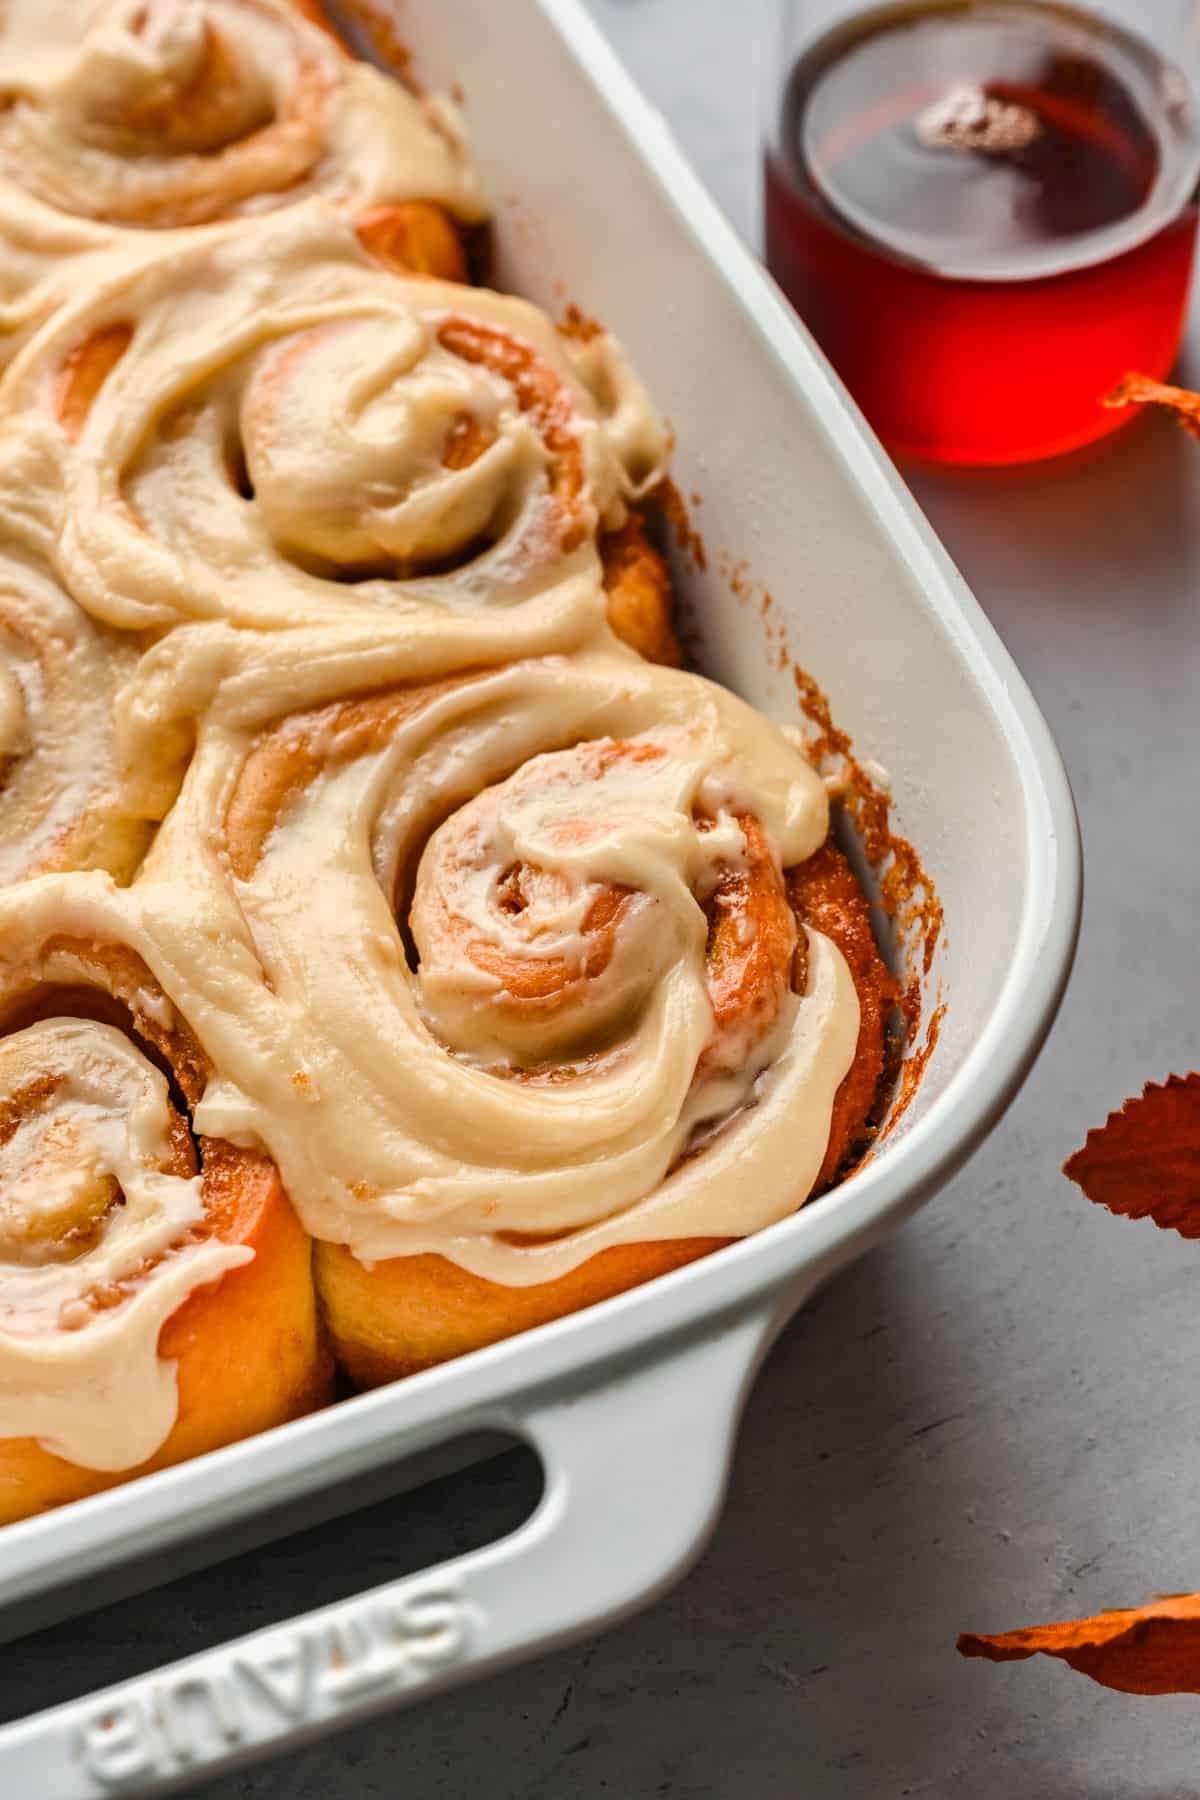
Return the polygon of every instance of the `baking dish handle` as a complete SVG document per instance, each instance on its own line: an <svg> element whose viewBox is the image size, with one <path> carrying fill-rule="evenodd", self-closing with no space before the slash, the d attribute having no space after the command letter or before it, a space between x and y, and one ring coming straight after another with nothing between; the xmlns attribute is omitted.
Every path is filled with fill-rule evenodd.
<svg viewBox="0 0 1200 1800"><path fill-rule="evenodd" d="M756 1367L775 1331L803 1297L795 1293L671 1343L650 1363L588 1371L474 1423L497 1424L528 1441L543 1460L546 1487L535 1513L514 1534L475 1552L0 1728L0 1794L55 1800L170 1793L263 1756L289 1749L389 1707L408 1703L617 1620L666 1588L699 1553L717 1517L741 1405Z"/></svg>

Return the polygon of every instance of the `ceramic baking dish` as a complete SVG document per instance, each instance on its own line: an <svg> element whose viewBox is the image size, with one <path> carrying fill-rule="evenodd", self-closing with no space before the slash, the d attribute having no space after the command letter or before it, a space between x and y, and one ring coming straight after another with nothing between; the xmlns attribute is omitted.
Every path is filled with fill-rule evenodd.
<svg viewBox="0 0 1200 1800"><path fill-rule="evenodd" d="M781 720L796 719L796 696L777 633L830 694L837 720L890 775L897 828L918 847L944 902L947 929L926 980L926 1011L945 1003L941 1034L913 1103L874 1158L840 1189L763 1234L595 1309L209 1456L0 1532L0 1623L10 1635L100 1600L138 1554L137 1581L157 1579L272 1529L277 1507L407 1459L412 1475L434 1448L499 1430L529 1442L545 1464L541 1505L517 1533L473 1554L0 1730L0 1792L20 1800L165 1792L389 1706L412 1700L614 1620L657 1594L697 1555L718 1510L739 1411L758 1360L782 1323L826 1277L908 1215L974 1151L1012 1098L1051 1023L1071 962L1081 893L1077 831L1067 780L1046 727L1016 669L867 429L769 281L723 220L575 0L413 1L396 18L425 81L462 87L474 140L497 206L502 281L556 309L575 297L619 332L677 431L679 487L697 495L709 566L684 575L708 670ZM767 623L755 601L765 586L775 598Z"/></svg>

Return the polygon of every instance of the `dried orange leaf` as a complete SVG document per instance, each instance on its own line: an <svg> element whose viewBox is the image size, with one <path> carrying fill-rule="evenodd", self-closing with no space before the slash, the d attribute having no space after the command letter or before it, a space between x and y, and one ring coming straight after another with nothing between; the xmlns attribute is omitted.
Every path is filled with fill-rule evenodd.
<svg viewBox="0 0 1200 1800"><path fill-rule="evenodd" d="M1102 1685L1124 1692L1141 1695L1200 1693L1200 1594L1160 1598L1140 1608L1107 1612L1087 1619L988 1635L963 1633L957 1641L961 1655L998 1661L1023 1660L1040 1653L1056 1657Z"/></svg>
<svg viewBox="0 0 1200 1800"><path fill-rule="evenodd" d="M1127 375L1114 391L1104 398L1102 404L1113 409L1135 404L1160 404L1172 410L1181 426L1192 435L1200 438L1200 393L1162 383L1135 372Z"/></svg>
<svg viewBox="0 0 1200 1800"><path fill-rule="evenodd" d="M1105 1125L1090 1132L1085 1145L1064 1164L1064 1173L1080 1186L1088 1198L1127 1218L1151 1218L1163 1229L1174 1229L1186 1238L1200 1237L1200 1074L1193 1073L1184 1078L1172 1075L1164 1085L1147 1084L1141 1097L1128 1100L1120 1111L1110 1115Z"/></svg>

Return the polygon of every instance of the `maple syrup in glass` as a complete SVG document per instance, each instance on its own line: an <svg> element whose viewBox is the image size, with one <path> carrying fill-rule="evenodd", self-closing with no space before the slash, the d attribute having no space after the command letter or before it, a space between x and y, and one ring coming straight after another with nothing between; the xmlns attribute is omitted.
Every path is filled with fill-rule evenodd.
<svg viewBox="0 0 1200 1800"><path fill-rule="evenodd" d="M1165 378L1180 347L1195 247L1200 146L1190 86L1181 64L1115 21L1043 0L927 0L860 11L807 45L787 74L766 161L766 247L769 266L884 441L899 454L959 463L1010 463L1054 455L1113 431L1130 415L1100 404L1128 370Z"/></svg>

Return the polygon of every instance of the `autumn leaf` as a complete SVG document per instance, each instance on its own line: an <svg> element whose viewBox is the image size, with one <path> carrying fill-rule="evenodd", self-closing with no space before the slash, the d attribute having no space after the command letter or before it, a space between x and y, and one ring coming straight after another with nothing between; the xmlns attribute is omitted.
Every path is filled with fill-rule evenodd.
<svg viewBox="0 0 1200 1800"><path fill-rule="evenodd" d="M1112 409L1134 404L1160 404L1173 411L1180 425L1193 436L1200 437L1200 393L1162 383L1136 373L1131 373L1125 377L1115 390L1104 398L1101 404Z"/></svg>
<svg viewBox="0 0 1200 1800"><path fill-rule="evenodd" d="M1164 1085L1147 1084L1140 1098L1129 1099L1121 1110L1110 1115L1105 1125L1090 1132L1085 1145L1064 1164L1064 1173L1079 1185L1088 1198L1122 1216L1136 1219L1148 1217L1163 1229L1174 1229L1186 1238L1200 1237L1200 1074L1193 1073L1184 1078L1172 1075Z"/></svg>
<svg viewBox="0 0 1200 1800"><path fill-rule="evenodd" d="M1148 1218L1189 1238L1200 1237L1200 1073L1170 1077L1163 1085L1149 1084L1089 1136L1063 1168L1090 1199L1127 1218ZM1161 1597L1140 1608L1106 1612L1089 1618L994 1634L962 1634L957 1643L961 1655L998 1661L1023 1660L1038 1654L1053 1656L1106 1687L1141 1695L1200 1693L1200 1594Z"/></svg>
<svg viewBox="0 0 1200 1800"><path fill-rule="evenodd" d="M957 1647L962 1655L997 1661L1024 1660L1040 1653L1055 1657L1104 1686L1140 1696L1200 1692L1200 1594L1161 1597L1140 1608L1106 1612L1090 1618L996 1634L961 1634Z"/></svg>

